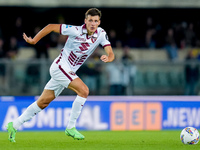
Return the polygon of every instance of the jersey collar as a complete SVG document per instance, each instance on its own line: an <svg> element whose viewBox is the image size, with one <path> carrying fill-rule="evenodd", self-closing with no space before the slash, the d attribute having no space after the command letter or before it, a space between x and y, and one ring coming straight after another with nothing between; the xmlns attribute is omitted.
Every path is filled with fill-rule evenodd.
<svg viewBox="0 0 200 150"><path fill-rule="evenodd" d="M88 32L87 31L86 24L82 25L82 32L83 34L87 34ZM97 38L98 35L97 32L98 34L97 30L96 30L93 35L90 36Z"/></svg>

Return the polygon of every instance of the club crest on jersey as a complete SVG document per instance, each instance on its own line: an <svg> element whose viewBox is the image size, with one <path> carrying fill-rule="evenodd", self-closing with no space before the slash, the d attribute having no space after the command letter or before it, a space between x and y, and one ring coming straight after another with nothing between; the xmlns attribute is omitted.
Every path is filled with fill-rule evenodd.
<svg viewBox="0 0 200 150"><path fill-rule="evenodd" d="M97 39L98 38L91 38L92 43L94 43Z"/></svg>
<svg viewBox="0 0 200 150"><path fill-rule="evenodd" d="M77 75L72 71L71 71L68 73L74 76Z"/></svg>

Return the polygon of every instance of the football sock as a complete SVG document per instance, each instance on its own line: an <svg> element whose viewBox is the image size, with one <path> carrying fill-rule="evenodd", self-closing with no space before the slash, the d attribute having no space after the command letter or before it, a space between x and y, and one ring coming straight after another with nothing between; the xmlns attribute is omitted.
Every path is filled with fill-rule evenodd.
<svg viewBox="0 0 200 150"><path fill-rule="evenodd" d="M30 105L17 119L13 121L13 126L16 130L25 122L29 121L31 119L42 110L37 104L37 101L36 101Z"/></svg>
<svg viewBox="0 0 200 150"><path fill-rule="evenodd" d="M70 129L74 127L75 127L76 122L81 112L83 106L86 100L86 98L81 97L77 95L77 96L72 105L72 108L70 116L69 121L67 128Z"/></svg>

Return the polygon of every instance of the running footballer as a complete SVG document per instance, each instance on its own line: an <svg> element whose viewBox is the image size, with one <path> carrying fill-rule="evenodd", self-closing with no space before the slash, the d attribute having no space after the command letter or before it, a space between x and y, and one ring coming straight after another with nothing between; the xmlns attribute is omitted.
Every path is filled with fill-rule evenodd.
<svg viewBox="0 0 200 150"><path fill-rule="evenodd" d="M87 98L89 93L89 89L83 82L76 74L76 72L80 67L99 45L102 45L107 55L103 55L99 58L104 62L112 62L114 59L114 54L110 43L108 40L106 32L101 28L99 27L100 23L101 13L98 9L94 8L90 8L85 14L85 24L81 26L77 26L62 24L49 24L36 34L34 38L28 37L24 32L23 37L26 42L34 45L45 36L52 32L59 33L63 35L68 35L64 48L61 51L60 55L55 59L50 68L50 72L51 78L49 82L45 86L44 90L38 100L31 104L17 119L12 122L8 122L7 128L9 136L8 138L10 142L15 142L15 136L18 129L23 123L28 121L34 116L49 105L51 101L52 101L62 92L64 88L68 88L76 92L77 96L72 104L72 108L68 124L65 131L65 134L79 140L82 140L86 137L76 130L76 121L80 114L83 106Z"/></svg>

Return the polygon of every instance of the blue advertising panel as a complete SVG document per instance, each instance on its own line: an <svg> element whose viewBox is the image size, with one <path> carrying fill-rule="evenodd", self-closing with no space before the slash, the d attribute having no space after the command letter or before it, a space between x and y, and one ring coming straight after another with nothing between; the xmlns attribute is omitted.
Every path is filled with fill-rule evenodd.
<svg viewBox="0 0 200 150"><path fill-rule="evenodd" d="M187 126L192 126L196 128L200 128L200 98L197 96L188 97L190 96L89 96L83 108L80 116L77 121L77 129L86 130L152 130L175 129L181 129ZM19 130L64 130L67 126L72 104L76 96L61 96L57 98L46 108L30 120L22 125ZM17 118L29 105L35 101L39 97L28 96L22 97L18 96L14 97L10 96L0 97L0 130L5 132L7 123Z"/></svg>
<svg viewBox="0 0 200 150"><path fill-rule="evenodd" d="M47 108L43 110L29 121L23 124L19 130L63 130L66 128L71 110L72 103L75 97L63 97L62 99L58 100L56 100L50 104ZM88 101L85 105L79 118L77 121L77 127L78 129L87 130L108 130L109 128L109 110L110 102L96 101ZM21 100L20 97L13 97L13 99L12 100L5 97L0 99L0 113L1 115L0 120L1 130L6 130L6 127L5 127L8 122L12 121L18 117L29 105L35 101L35 97L27 97L27 99L24 98L24 96Z"/></svg>
<svg viewBox="0 0 200 150"><path fill-rule="evenodd" d="M200 102L190 101L176 102L172 101L170 102L162 102L163 110L163 114L162 129L180 129L185 127L190 126L197 128L200 128Z"/></svg>

